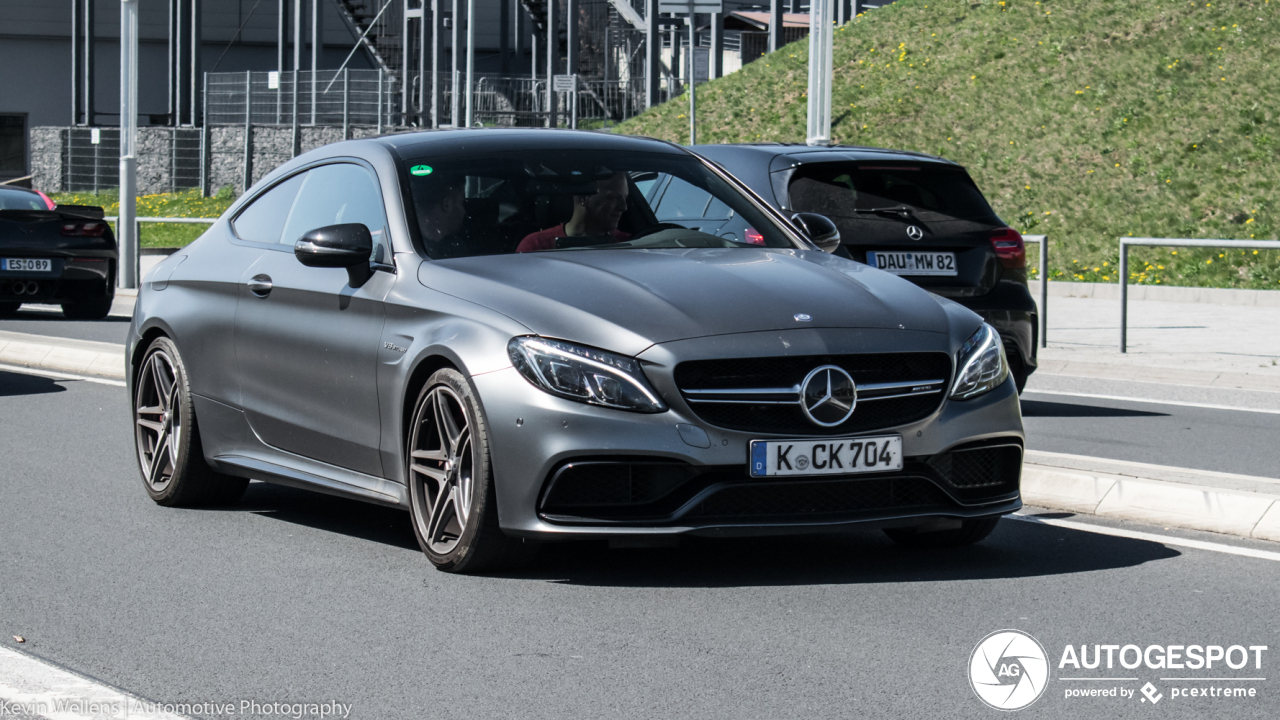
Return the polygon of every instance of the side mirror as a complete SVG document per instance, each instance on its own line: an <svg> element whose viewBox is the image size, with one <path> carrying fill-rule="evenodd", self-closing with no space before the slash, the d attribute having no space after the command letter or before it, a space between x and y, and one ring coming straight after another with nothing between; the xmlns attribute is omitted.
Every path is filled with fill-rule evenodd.
<svg viewBox="0 0 1280 720"><path fill-rule="evenodd" d="M813 213L801 212L793 215L791 219L822 252L833 253L838 249L841 243L841 237L838 229L832 221L824 215Z"/></svg>
<svg viewBox="0 0 1280 720"><path fill-rule="evenodd" d="M347 268L350 287L359 288L373 275L369 263L372 253L373 243L370 231L364 224L350 223L322 227L308 232L294 244L294 254L302 264L309 267L338 268Z"/></svg>

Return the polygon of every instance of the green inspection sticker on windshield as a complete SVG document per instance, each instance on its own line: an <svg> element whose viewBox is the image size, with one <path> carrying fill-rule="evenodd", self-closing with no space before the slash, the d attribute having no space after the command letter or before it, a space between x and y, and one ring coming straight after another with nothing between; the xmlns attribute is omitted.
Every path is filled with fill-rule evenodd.
<svg viewBox="0 0 1280 720"><path fill-rule="evenodd" d="M423 176L430 175L433 171L433 167L426 165L416 165L410 168L410 174L417 176Z"/></svg>

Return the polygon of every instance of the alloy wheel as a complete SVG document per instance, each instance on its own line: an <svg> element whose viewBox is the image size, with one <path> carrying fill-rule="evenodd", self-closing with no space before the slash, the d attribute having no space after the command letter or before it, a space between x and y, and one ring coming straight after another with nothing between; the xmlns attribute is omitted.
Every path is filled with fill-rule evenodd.
<svg viewBox="0 0 1280 720"><path fill-rule="evenodd" d="M416 505L424 511L414 513L419 532L432 553L443 556L455 548L466 529L473 496L476 466L471 428L463 399L446 385L438 385L424 396L415 411L410 444L409 467L411 490L416 496Z"/></svg>
<svg viewBox="0 0 1280 720"><path fill-rule="evenodd" d="M135 403L136 443L145 480L153 492L161 492L169 485L175 472L181 440L182 419L177 395L179 378L174 361L164 350L155 350L147 359L139 376Z"/></svg>

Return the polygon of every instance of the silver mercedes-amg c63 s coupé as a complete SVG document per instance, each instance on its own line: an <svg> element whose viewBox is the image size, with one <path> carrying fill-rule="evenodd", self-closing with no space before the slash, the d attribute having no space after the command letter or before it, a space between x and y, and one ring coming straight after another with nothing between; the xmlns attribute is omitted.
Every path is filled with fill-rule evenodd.
<svg viewBox="0 0 1280 720"><path fill-rule="evenodd" d="M138 460L147 493L162 506L234 502L254 478L407 509L422 550L439 569L473 572L510 559L536 541L603 537L627 544L669 542L674 536L790 534L873 526L905 545L958 545L989 535L1001 515L1018 510L1023 434L1018 400L999 336L974 313L892 275L834 255L839 233L822 215L781 216L732 177L680 147L654 140L583 132L512 129L423 132L341 142L302 155L274 171L242 196L203 237L159 264L145 277L130 330L127 356Z"/></svg>

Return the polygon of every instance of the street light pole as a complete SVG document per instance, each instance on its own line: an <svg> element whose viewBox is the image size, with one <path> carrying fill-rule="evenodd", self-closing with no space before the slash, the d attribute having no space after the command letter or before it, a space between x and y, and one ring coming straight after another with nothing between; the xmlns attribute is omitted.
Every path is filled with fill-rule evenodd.
<svg viewBox="0 0 1280 720"><path fill-rule="evenodd" d="M117 285L123 289L136 289L139 284L139 256L136 217L136 140L138 68L137 64L138 44L138 0L121 0L120 69L120 130L119 145L120 155L119 206L117 228L119 248L119 267L117 271Z"/></svg>
<svg viewBox="0 0 1280 720"><path fill-rule="evenodd" d="M810 10L810 36L806 144L812 146L825 146L831 143L831 103L833 63L832 50L833 38L832 15L832 0L812 0Z"/></svg>
<svg viewBox="0 0 1280 720"><path fill-rule="evenodd" d="M474 16L475 0L467 0L467 26L466 35L467 39L466 60L466 90L465 113L465 127L470 128L474 125L473 111L474 83L473 74L474 70L475 50L474 46L475 38L475 29Z"/></svg>

